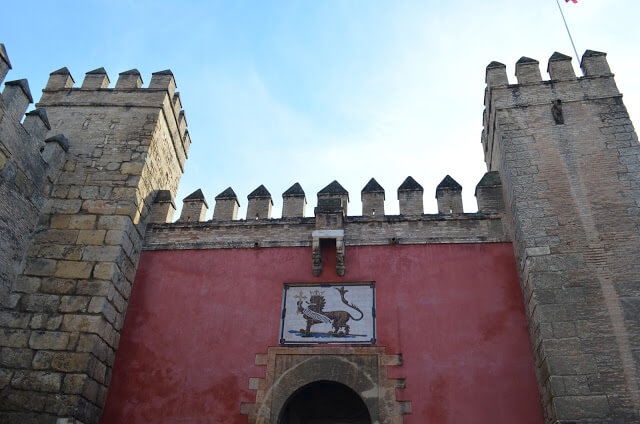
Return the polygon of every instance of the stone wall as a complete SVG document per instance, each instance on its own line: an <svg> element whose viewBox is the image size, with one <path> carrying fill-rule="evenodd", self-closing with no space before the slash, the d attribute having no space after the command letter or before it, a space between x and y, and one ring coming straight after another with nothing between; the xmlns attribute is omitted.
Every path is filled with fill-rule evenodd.
<svg viewBox="0 0 640 424"><path fill-rule="evenodd" d="M56 138L45 142L46 134L51 127L45 111L40 109L29 112L25 117L25 111L32 100L27 80L8 81L0 98L0 299L0 306L11 308L17 304L18 297L10 293L37 224L38 216L44 205L53 183L60 171L64 159L66 146L63 138ZM4 46L0 43L0 83L11 66Z"/></svg>
<svg viewBox="0 0 640 424"><path fill-rule="evenodd" d="M175 195L189 144L186 123L170 71L155 73L148 88L141 88L142 80L136 70L121 73L114 90L107 88L109 80L103 69L89 72L81 88L74 88L71 74L64 68L52 73L38 107L46 108L51 124L51 133L64 133L70 144L64 166L39 217L40 227L26 255L25 265L11 296L17 300L6 313L12 319L3 321L5 337L0 338L4 358L2 374L6 380L0 406L0 419L4 422L54 422L58 419L73 419L83 423L98 423L105 400L115 356L153 199L160 189Z"/></svg>
<svg viewBox="0 0 640 424"><path fill-rule="evenodd" d="M312 233L316 228L316 218L287 218L267 220L227 221L213 221L194 223L153 224L150 228L145 239L144 250L151 250L282 247L311 246L313 240ZM467 214L455 216L429 215L407 217L397 216L365 217L346 217L344 224L344 238L346 246L404 244L505 242L511 240L503 228L500 214Z"/></svg>
<svg viewBox="0 0 640 424"><path fill-rule="evenodd" d="M536 363L539 387L547 423L640 423L640 337L640 236L640 148L637 137L603 53L587 51L581 61L584 77L576 78L570 57L555 53L548 62L551 81L541 81L538 61L521 58L515 66L519 84L509 85L503 64L495 62L488 65L483 140L488 168L500 172L509 226L512 232Z"/></svg>

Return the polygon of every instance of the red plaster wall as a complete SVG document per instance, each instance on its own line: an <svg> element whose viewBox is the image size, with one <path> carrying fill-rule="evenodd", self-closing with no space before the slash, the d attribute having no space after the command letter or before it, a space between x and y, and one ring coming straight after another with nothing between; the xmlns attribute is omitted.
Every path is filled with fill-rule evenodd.
<svg viewBox="0 0 640 424"><path fill-rule="evenodd" d="M255 402L255 392L248 389L249 377L264 377L264 367L253 366L256 353L265 353L268 346L277 345L283 282L376 281L378 345L386 346L388 353L403 353L403 366L389 368L390 376L406 378L407 389L398 390L398 399L412 401L413 414L405 416L405 423L470 424L539 424L543 422L512 246L505 243L491 244L413 245L348 247L346 251L346 272L344 277L336 277L333 255L326 256L322 277L312 278L311 248L285 248L154 251L143 252L121 339L102 423L247 423L247 417L240 415L240 402Z"/></svg>

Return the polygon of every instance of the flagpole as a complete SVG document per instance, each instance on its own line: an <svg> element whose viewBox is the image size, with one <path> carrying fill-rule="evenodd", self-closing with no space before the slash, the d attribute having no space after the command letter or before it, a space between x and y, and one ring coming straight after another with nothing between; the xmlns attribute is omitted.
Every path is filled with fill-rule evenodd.
<svg viewBox="0 0 640 424"><path fill-rule="evenodd" d="M580 59L572 37L568 26L563 12L559 2L559 0L556 0L557 5L560 12L566 29L572 45L575 54L578 61L578 67L580 64Z"/></svg>

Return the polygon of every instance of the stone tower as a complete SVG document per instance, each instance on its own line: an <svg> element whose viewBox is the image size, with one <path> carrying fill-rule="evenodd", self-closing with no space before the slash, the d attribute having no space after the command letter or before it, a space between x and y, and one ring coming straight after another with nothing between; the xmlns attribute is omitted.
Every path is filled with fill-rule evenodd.
<svg viewBox="0 0 640 424"><path fill-rule="evenodd" d="M168 71L154 73L148 87L144 89L137 69L121 73L114 88L107 88L110 80L103 68L88 72L81 87L74 87L74 81L66 67L52 73L38 105L46 114L35 114L31 134L29 145L36 149L43 144L43 169L51 169L55 164L54 155L63 156L57 172L29 172L18 174L23 187L29 186L31 203L37 207L25 206L30 221L38 226L32 238L28 238L25 258L16 281L3 296L0 382L3 389L0 401L0 421L12 423L78 422L98 424L104 402L143 240L155 196L162 189L165 198L173 199L181 176L189 145L186 122L172 73ZM28 91L23 84L18 86L23 95L14 90L2 95L3 105L17 123L28 103ZM50 127L49 135L64 134L51 138L51 153L40 139ZM12 212L18 216L24 215L20 208ZM16 152L11 158L20 160ZM16 99L12 107L9 99Z"/></svg>
<svg viewBox="0 0 640 424"><path fill-rule="evenodd" d="M640 423L640 268L640 145L604 54L588 50L580 61L584 76L576 78L569 56L555 53L548 62L549 81L542 81L538 61L524 57L516 63L517 84L509 84L503 63L493 62L487 67L483 143L488 171L500 171L506 211L519 269L542 403L547 423Z"/></svg>

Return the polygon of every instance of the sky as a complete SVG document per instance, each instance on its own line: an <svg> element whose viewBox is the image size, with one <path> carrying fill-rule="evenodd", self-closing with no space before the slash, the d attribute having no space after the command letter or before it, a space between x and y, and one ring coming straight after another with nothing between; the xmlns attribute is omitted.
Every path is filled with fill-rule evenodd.
<svg viewBox="0 0 640 424"><path fill-rule="evenodd" d="M72 2L33 1L27 9L22 1L4 0L0 42L5 44L13 68L5 81L27 77L36 102L51 71L67 66L79 87L86 72L104 66L114 87L118 73L134 68L140 69L145 87L154 72L170 68L174 73L187 118L192 143L175 202L180 209L182 199L200 187L209 203L208 220L212 217L215 196L231 185L240 201L239 218L245 219L248 194L263 183L274 200L273 218L281 217L282 193L298 181L307 195L306 216L312 216L318 191L335 179L350 192L349 215L361 215L360 191L373 176L386 190L385 214L398 214L397 187L411 174L425 189L425 213L436 213L435 188L448 173L463 186L464 212L478 211L473 190L485 171L481 141L485 67L492 59L506 64L510 82L515 83L515 63L522 55L539 60L544 80L548 58L556 51L572 56L577 75L582 75L555 0L430 1L327 0L271 1L116 1L112 0ZM559 0L580 56L587 49L605 52L632 120L640 120L640 82L636 76L640 63L640 31L637 19L640 13L638 0L581 0L576 4Z"/></svg>

